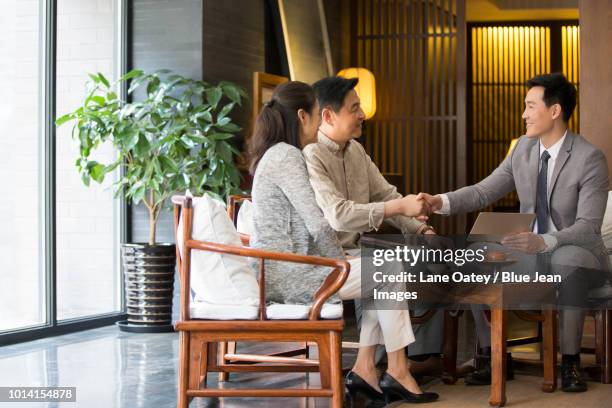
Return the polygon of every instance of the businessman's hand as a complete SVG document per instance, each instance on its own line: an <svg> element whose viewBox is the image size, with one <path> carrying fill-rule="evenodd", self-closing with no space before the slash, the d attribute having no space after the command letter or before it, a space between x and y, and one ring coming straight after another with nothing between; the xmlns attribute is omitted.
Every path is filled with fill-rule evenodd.
<svg viewBox="0 0 612 408"><path fill-rule="evenodd" d="M427 221L430 211L428 203L422 198L418 198L418 196L410 194L406 196L401 199L401 210L403 214L410 217L414 217L423 222Z"/></svg>
<svg viewBox="0 0 612 408"><path fill-rule="evenodd" d="M417 198L422 199L426 201L430 208L430 212L432 212L439 211L442 207L442 198L438 195L433 196L429 194L421 192L417 196Z"/></svg>
<svg viewBox="0 0 612 408"><path fill-rule="evenodd" d="M547 248L544 239L540 235L530 232L524 232L522 233L512 234L507 236L502 239L501 244L511 249L516 250L522 251L531 254L535 254L543 251Z"/></svg>

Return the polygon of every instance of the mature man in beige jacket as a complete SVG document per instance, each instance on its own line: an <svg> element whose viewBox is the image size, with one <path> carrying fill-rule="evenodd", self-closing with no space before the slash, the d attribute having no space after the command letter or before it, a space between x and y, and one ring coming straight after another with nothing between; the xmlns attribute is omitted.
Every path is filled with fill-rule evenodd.
<svg viewBox="0 0 612 408"><path fill-rule="evenodd" d="M366 232L379 229L384 220L406 234L434 233L433 228L421 220L403 215L410 212L408 208L417 205L418 198L414 195L402 196L395 187L387 182L360 143L354 140L361 136L363 123L365 118L358 96L354 88L358 80L338 77L327 77L313 84L321 110L322 120L318 135L318 142L307 145L303 150L310 178L318 204L321 208L327 220L336 231L343 247L348 254L355 254L359 252L361 235ZM415 326L416 342L408 347L408 355L422 361L432 355L440 356L442 345L443 313L439 312L427 324ZM356 301L357 314L359 319L360 305Z"/></svg>

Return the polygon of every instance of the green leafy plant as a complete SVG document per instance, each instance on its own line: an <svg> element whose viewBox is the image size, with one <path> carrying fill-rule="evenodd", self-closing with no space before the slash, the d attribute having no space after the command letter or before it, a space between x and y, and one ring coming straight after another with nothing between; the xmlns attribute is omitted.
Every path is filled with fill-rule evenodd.
<svg viewBox="0 0 612 408"><path fill-rule="evenodd" d="M123 165L123 171L115 184L116 196L122 194L129 201L135 204L143 201L149 212L149 244L155 244L157 219L168 198L176 192L189 189L195 194L207 193L220 197L237 192L240 179L233 157L238 152L229 141L241 129L228 116L235 106L240 104L246 93L236 85L225 81L213 86L205 82L186 78L166 70L145 73L141 70L132 70L120 79L117 84L112 84L100 73L90 75L86 97L81 107L55 120L58 126L74 120L72 135L78 144L80 153L76 165L84 184L89 185L91 180L101 183L106 175ZM107 142L112 143L117 153L116 159L110 163L100 163L92 158L93 152ZM129 84L128 95L141 88L145 96L134 102L128 102L119 98L115 90L123 82Z"/></svg>

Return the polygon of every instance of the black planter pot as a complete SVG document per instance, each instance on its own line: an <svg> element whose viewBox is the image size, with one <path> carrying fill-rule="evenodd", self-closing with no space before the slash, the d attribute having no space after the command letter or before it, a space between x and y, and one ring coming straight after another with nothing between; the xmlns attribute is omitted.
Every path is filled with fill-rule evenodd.
<svg viewBox="0 0 612 408"><path fill-rule="evenodd" d="M128 321L118 322L120 330L134 332L157 332L172 331L172 308L174 277L176 258L175 245L163 243L154 245L142 244L122 244L121 251L125 282L125 295Z"/></svg>

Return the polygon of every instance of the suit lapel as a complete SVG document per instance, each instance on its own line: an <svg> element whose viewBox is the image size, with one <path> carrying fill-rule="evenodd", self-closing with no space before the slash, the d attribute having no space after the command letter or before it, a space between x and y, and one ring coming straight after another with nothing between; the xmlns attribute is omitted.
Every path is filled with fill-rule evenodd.
<svg viewBox="0 0 612 408"><path fill-rule="evenodd" d="M536 142L533 145L529 156L529 160L528 164L529 168L530 183L532 187L532 202L534 211L535 211L537 196L537 182L539 170L539 143L536 138Z"/></svg>
<svg viewBox="0 0 612 408"><path fill-rule="evenodd" d="M566 137L555 161L555 165L553 171L549 187L548 188L547 197L548 203L550 206L550 199L556 182L560 172L570 155L574 139L574 134L568 130Z"/></svg>

